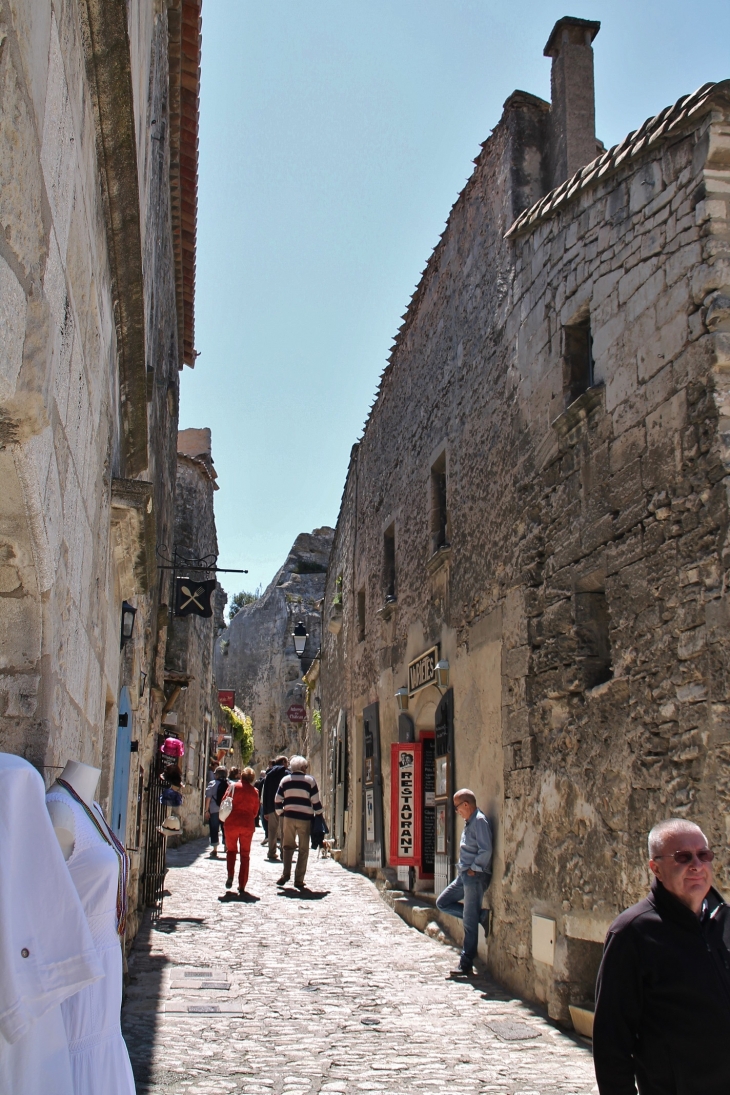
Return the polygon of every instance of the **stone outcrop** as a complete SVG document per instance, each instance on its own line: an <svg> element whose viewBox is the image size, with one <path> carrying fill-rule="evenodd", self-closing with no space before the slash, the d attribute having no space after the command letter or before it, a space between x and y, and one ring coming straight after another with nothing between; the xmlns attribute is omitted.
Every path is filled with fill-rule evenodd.
<svg viewBox="0 0 730 1095"><path fill-rule="evenodd" d="M306 724L289 720L286 713L293 705L306 708L306 686L302 679L320 649L321 629L319 603L323 595L334 530L324 527L298 536L285 562L260 598L252 604L243 607L233 618L217 645L215 667L218 688L235 690L237 706L253 719L255 752L251 762L255 767L264 766L275 753L290 754L305 747ZM296 657L292 629L300 621L305 624L308 635L303 657Z"/></svg>

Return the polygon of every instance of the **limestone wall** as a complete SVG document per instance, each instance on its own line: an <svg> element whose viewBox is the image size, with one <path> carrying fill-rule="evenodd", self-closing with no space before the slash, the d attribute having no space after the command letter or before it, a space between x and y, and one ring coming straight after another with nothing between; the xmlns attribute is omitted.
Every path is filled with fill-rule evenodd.
<svg viewBox="0 0 730 1095"><path fill-rule="evenodd" d="M321 638L321 621L318 603L322 596L334 530L324 527L298 536L285 562L260 598L237 612L216 647L215 671L219 689L235 689L237 706L253 719L255 751L251 763L257 771L278 753L290 755L306 747L306 726L288 721L286 713L292 703L306 707L306 686L302 678L319 649ZM293 628L300 619L304 622L309 636L303 658L297 658L294 647Z"/></svg>
<svg viewBox="0 0 730 1095"><path fill-rule="evenodd" d="M647 891L646 833L655 821L672 813L699 819L719 854L719 882L727 886L726 689L726 455L724 447L729 280L727 211L730 136L727 87L723 84L695 117L680 114L671 136L636 145L589 185L576 178L572 196L505 239L525 203L525 136L539 129L540 101L513 95L481 155L411 303L363 437L353 452L332 553L324 606L325 618L338 594L334 576L343 575L343 629L324 635L322 682L325 743L329 751L341 709L347 713L349 755L346 860L361 862L362 710L379 701L386 838L389 828L389 742L397 740L396 689L405 685L408 662L437 641L450 666L455 708L455 785L470 785L498 823L495 875L488 897L495 915L488 960L497 975L515 990L545 1001L552 1016L567 1021L569 1003L589 1004L603 933L611 918ZM585 395L567 398L568 327L590 323L595 375ZM431 469L446 466L447 546L434 553ZM558 937L553 965L533 958L531 931L535 913L556 920ZM416 730L432 728L439 693L432 686L410 699ZM395 530L395 600L387 601L385 533Z"/></svg>

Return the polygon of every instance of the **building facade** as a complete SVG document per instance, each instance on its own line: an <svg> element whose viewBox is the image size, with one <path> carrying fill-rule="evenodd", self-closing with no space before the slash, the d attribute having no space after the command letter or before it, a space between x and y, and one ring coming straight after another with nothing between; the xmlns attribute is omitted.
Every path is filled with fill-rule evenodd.
<svg viewBox="0 0 730 1095"><path fill-rule="evenodd" d="M186 755L180 766L184 782L183 805L179 812L184 840L200 835L203 830L204 791L206 786L212 737L217 736L219 707L213 669L214 647L221 615L217 612L218 588L212 593L200 594L198 600L211 615L171 615L168 624L164 677L165 702L162 719L162 734L171 734L183 741ZM183 604L196 593L201 584L215 581L215 571L190 567L185 560L207 567L216 565L218 550L214 512L214 491L218 490L211 452L211 431L206 428L179 431L175 504L174 549L178 561L174 573L177 584L181 586L186 580Z"/></svg>
<svg viewBox="0 0 730 1095"><path fill-rule="evenodd" d="M569 1005L589 1007L606 927L617 914L647 892L646 833L657 820L675 814L699 821L717 852L719 886L728 880L728 762L727 426L730 355L730 82L707 85L652 118L607 152L595 137L592 43L600 24L567 18L557 23L544 50L552 59L552 103L515 91L482 150L405 314L360 443L353 448L330 563L323 615L341 600L342 629L324 632L320 681L329 809L346 863L395 866L417 889L438 889L453 875L460 831L449 800L454 788L470 786L496 827L494 877L488 893L494 924L485 952L492 970L511 990L545 1003L551 1017L569 1023Z"/></svg>
<svg viewBox="0 0 730 1095"><path fill-rule="evenodd" d="M167 551L173 531L179 379L183 364L192 365L200 34L200 0L21 0L7 6L0 36L0 453L4 487L0 508L0 749L26 756L52 781L70 758L102 768L98 797L131 853L129 933L134 934L142 894L154 758L164 696L166 626L157 550ZM123 612L133 631L122 636Z"/></svg>

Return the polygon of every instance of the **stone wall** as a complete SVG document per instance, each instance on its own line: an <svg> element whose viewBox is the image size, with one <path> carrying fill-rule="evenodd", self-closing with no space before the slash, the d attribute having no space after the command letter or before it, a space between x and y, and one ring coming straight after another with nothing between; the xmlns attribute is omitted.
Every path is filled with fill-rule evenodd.
<svg viewBox="0 0 730 1095"><path fill-rule="evenodd" d="M167 594L155 551L168 551L172 530L179 381L183 357L178 342L179 311L173 217L170 200L170 93L180 82L180 55L171 67L169 12L199 8L198 0L128 0L14 0L0 9L0 456L4 487L0 510L0 749L27 756L51 782L69 758L102 768L98 797L109 814L116 783L127 811L116 811L131 856L129 934L135 932L147 830L144 788L150 784L163 702ZM128 759L117 752L121 698L130 705L132 750ZM137 609L133 637L122 649L120 630L123 601ZM197 74L187 69L187 93L196 101ZM186 175L188 192L195 187L195 162ZM194 255L194 234L188 233L187 250Z"/></svg>
<svg viewBox="0 0 730 1095"><path fill-rule="evenodd" d="M646 834L658 819L675 814L700 820L719 855L718 878L727 886L727 757L726 460L724 433L730 281L727 193L730 180L730 88L724 83L679 103L544 198L547 104L515 92L482 152L404 318L363 436L352 455L331 557L324 612L343 594L342 629L323 638L324 771L330 771L333 739L343 712L349 723L345 860L362 862L362 712L368 704L379 703L386 846L390 825L389 745L399 734L394 692L407 684L407 664L436 642L449 665L454 704L454 786L471 786L497 826L489 964L511 989L545 1002L552 1017L568 1022L568 1004L590 1004L603 934L612 917L647 891ZM433 729L440 692L433 685L410 696L415 733ZM552 963L534 957L531 920L535 914L555 921L557 943ZM588 331L592 338L592 374L576 392L575 347ZM434 477L446 475L444 523L435 522ZM388 571L388 539L395 535L395 583Z"/></svg>
<svg viewBox="0 0 730 1095"><path fill-rule="evenodd" d="M306 747L306 725L290 722L286 713L293 703L306 708L306 686L302 679L319 650L321 639L321 619L318 605L323 593L333 533L332 529L325 527L298 536L285 562L260 598L239 610L217 644L215 670L219 689L235 689L237 706L253 719L255 749L251 764L257 770L266 766L271 757L279 753L290 755ZM292 629L300 620L305 624L308 635L303 658L296 657Z"/></svg>
<svg viewBox="0 0 730 1095"><path fill-rule="evenodd" d="M214 689L213 654L217 630L215 613L209 618L197 616L171 617L168 630L165 671L165 691L169 701L176 697L170 708L175 733L184 741L186 752L182 767L185 786L180 814L185 840L201 834L203 827L203 799L208 769L210 731L217 731L217 703L213 704ZM218 552L213 501L217 487L211 452L211 430L188 429L179 432L175 502L174 544L179 555L196 560L207 559L215 565ZM178 577L188 573L193 579L206 580L216 577L212 572L187 571L182 563L178 568Z"/></svg>

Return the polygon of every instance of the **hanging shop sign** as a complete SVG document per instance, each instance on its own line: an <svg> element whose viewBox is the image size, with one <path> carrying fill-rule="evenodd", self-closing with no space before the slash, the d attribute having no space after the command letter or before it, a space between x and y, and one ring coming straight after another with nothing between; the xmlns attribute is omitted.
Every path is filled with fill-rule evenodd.
<svg viewBox="0 0 730 1095"><path fill-rule="evenodd" d="M391 865L403 865L420 866L422 831L422 743L394 743L391 747Z"/></svg>
<svg viewBox="0 0 730 1095"><path fill-rule="evenodd" d="M422 654L408 665L408 689L410 695L431 684L435 683L436 677L436 666L439 660L439 645L437 644Z"/></svg>
<svg viewBox="0 0 730 1095"><path fill-rule="evenodd" d="M286 714L290 722L295 723L303 723L306 719L306 709L302 704L293 703L288 707Z"/></svg>
<svg viewBox="0 0 730 1095"><path fill-rule="evenodd" d="M178 618L193 615L209 618L213 615L212 598L217 586L217 580L213 579L200 582L187 577L178 577L175 581L175 614Z"/></svg>
<svg viewBox="0 0 730 1095"><path fill-rule="evenodd" d="M221 706L224 706L232 710L235 706L235 690L218 690L218 701Z"/></svg>

